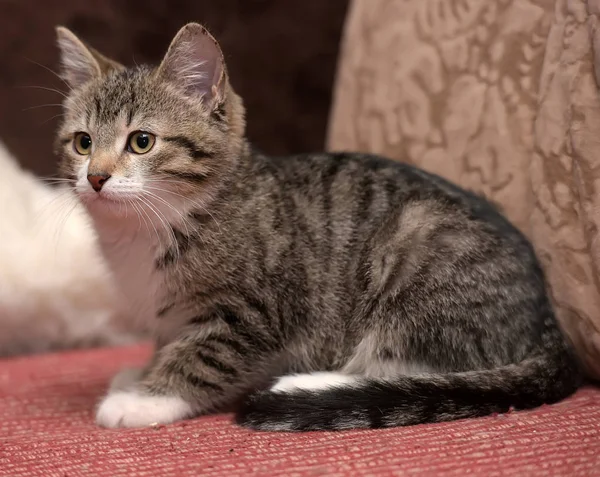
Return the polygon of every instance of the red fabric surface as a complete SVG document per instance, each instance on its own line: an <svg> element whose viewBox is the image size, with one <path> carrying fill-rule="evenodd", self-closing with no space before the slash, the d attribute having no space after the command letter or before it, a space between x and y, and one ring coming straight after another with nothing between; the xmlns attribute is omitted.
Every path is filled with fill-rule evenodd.
<svg viewBox="0 0 600 477"><path fill-rule="evenodd" d="M251 432L231 424L231 416L210 416L155 429L129 430L107 430L96 428L93 423L93 408L113 374L122 367L142 364L149 353L146 347L84 351L0 361L0 476L145 476L168 475L238 476L261 475L311 476L322 475L342 476L415 475L457 476L470 475L483 476L512 475L579 476L600 475L600 389L586 388L565 402L535 410L435 425L426 425L395 429L336 433L272 434Z"/></svg>

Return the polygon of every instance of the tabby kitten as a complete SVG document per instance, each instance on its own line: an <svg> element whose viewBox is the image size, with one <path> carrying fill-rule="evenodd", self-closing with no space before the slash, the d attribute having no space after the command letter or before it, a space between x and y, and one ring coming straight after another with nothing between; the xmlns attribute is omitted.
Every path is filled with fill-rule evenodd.
<svg viewBox="0 0 600 477"><path fill-rule="evenodd" d="M422 170L365 154L313 154L282 158L268 157L252 149L245 139L244 107L229 84L222 52L213 37L200 24L188 24L178 32L159 67L126 68L86 46L69 30L57 28L63 75L71 87L57 143L64 171L93 218L104 252L114 272L130 314L152 325L156 339L156 352L145 370L128 370L117 376L97 412L97 424L108 427L134 427L175 421L238 406L238 422L253 429L284 431L386 427L453 420L555 402L573 393L582 381L577 361L559 329L546 292L543 274L529 242L486 201Z"/></svg>

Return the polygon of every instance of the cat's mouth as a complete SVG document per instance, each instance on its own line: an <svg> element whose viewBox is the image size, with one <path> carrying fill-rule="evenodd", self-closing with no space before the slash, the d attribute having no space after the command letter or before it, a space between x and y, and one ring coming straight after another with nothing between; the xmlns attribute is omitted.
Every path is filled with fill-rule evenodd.
<svg viewBox="0 0 600 477"><path fill-rule="evenodd" d="M91 193L85 192L87 193L80 193L79 196L84 203L91 204L117 204L125 202L117 197L103 193Z"/></svg>
<svg viewBox="0 0 600 477"><path fill-rule="evenodd" d="M134 191L103 189L99 191L95 191L87 187L77 187L76 191L82 202L90 204L104 205L119 204L125 204L130 203L133 201L139 200L139 194Z"/></svg>
<svg viewBox="0 0 600 477"><path fill-rule="evenodd" d="M133 200L128 200L125 198L116 196L112 194L82 192L84 193L79 193L80 200L92 215L96 213L106 214L119 216L129 214L132 208L131 204Z"/></svg>
<svg viewBox="0 0 600 477"><path fill-rule="evenodd" d="M146 191L140 184L132 182L124 185L120 184L110 184L97 190L82 181L76 186L76 192L80 200L91 215L97 215L105 217L122 217L133 218L142 217L149 221L148 216L166 220L165 215L170 210L175 210L175 206L171 205L166 199L161 197L157 192Z"/></svg>

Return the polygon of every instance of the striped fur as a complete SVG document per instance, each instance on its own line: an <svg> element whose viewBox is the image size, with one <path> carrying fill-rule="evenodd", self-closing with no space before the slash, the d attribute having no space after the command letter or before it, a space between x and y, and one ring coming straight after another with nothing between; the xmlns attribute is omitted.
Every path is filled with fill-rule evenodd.
<svg viewBox="0 0 600 477"><path fill-rule="evenodd" d="M98 423L111 427L165 423L239 405L238 423L257 429L287 431L392 426L451 420L555 402L573 393L581 381L579 366L554 317L542 271L530 243L486 200L419 169L371 155L347 153L268 157L250 147L244 137L244 108L229 84L222 55L214 40L201 26L192 24L181 29L159 68L94 67L95 53L85 50L69 61L74 49L87 47L61 29L64 67L89 69L92 78L73 84L57 144L66 176L77 177L75 188L90 212L131 313L153 324L157 343L156 354L141 374L107 396L98 410ZM120 146L134 130L148 130L158 137L153 151L136 157ZM78 156L68 139L81 130L89 133L95 145L90 156ZM100 193L92 190L85 177L91 169L112 175ZM181 83L171 69L192 72ZM66 79L87 76L67 70ZM274 382L277 376L306 372Z"/></svg>

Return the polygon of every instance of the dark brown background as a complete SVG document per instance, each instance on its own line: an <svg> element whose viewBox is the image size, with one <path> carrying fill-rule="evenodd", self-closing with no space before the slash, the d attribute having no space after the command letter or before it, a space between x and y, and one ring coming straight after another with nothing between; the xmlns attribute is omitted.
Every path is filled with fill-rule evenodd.
<svg viewBox="0 0 600 477"><path fill-rule="evenodd" d="M41 105L61 103L61 94L31 87L38 86L65 90L64 84L41 65L57 70L58 57L54 39L54 25L62 24L70 28L102 52L127 64L159 61L176 31L186 22L195 21L205 24L218 39L226 56L233 85L245 100L248 113L248 134L251 141L266 152L274 154L320 150L323 146L339 44L346 11L347 0L93 0L0 0L0 137L25 166L41 175L55 174L56 161L51 152L52 137L58 121L59 107Z"/></svg>

